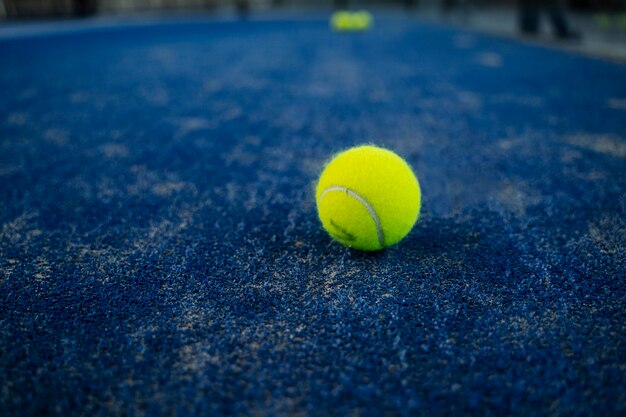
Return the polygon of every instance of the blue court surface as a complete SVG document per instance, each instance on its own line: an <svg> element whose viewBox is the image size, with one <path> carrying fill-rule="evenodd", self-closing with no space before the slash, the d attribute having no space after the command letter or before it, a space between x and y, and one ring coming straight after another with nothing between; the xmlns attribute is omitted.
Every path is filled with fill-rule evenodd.
<svg viewBox="0 0 626 417"><path fill-rule="evenodd" d="M338 34L329 30L327 16L230 21L193 18L110 25L62 23L40 31L17 31L0 38L0 416L109 416L614 416L626 414L626 66L614 63L390 14L378 18L371 32ZM333 241L319 225L313 188L324 164L335 152L364 142L394 149L412 165L423 190L423 208L417 225L402 243L377 253L354 252Z"/></svg>

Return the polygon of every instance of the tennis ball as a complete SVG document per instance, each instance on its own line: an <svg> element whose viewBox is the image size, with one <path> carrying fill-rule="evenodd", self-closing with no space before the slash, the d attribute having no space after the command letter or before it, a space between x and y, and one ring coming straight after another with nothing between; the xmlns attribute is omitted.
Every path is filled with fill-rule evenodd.
<svg viewBox="0 0 626 417"><path fill-rule="evenodd" d="M352 16L350 12L346 11L338 11L331 14L330 24L331 28L335 30L341 31L346 30L350 30L352 26Z"/></svg>
<svg viewBox="0 0 626 417"><path fill-rule="evenodd" d="M335 240L351 248L367 251L379 250L399 242L409 233L418 218L421 205L421 193L418 181L408 164L399 156L392 151L374 146L366 145L352 148L338 154L326 165L319 179L316 189L316 200L319 217L324 228Z"/></svg>
<svg viewBox="0 0 626 417"><path fill-rule="evenodd" d="M373 18L371 14L364 10L352 13L352 12L341 10L342 11L337 11L332 14L330 20L330 24L331 28L337 31L357 31L366 30L370 28L373 22Z"/></svg>
<svg viewBox="0 0 626 417"><path fill-rule="evenodd" d="M352 14L351 19L351 26L353 30L366 30L370 28L372 24L373 20L372 16L368 11L361 10Z"/></svg>

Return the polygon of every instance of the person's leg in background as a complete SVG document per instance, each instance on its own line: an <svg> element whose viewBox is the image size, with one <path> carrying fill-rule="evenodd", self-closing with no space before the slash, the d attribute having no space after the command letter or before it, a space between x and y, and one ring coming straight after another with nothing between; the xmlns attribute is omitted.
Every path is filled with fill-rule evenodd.
<svg viewBox="0 0 626 417"><path fill-rule="evenodd" d="M84 17L93 15L97 13L98 7L98 0L74 0L74 15L80 17Z"/></svg>
<svg viewBox="0 0 626 417"><path fill-rule="evenodd" d="M528 34L536 34L539 32L540 18L540 14L543 9L548 12L554 31L555 36L561 39L578 39L581 35L571 29L565 15L565 7L562 0L519 0L519 27L522 32Z"/></svg>
<svg viewBox="0 0 626 417"><path fill-rule="evenodd" d="M249 0L236 0L235 3L235 8L238 15L241 19L246 19L248 16L250 12L250 5Z"/></svg>
<svg viewBox="0 0 626 417"><path fill-rule="evenodd" d="M534 34L538 33L539 29L540 7L540 0L518 0L519 14L519 22L518 22L521 32L528 34Z"/></svg>
<svg viewBox="0 0 626 417"><path fill-rule="evenodd" d="M562 39L576 39L580 37L579 33L572 30L565 15L565 7L562 0L545 0L545 4L547 8L553 27L555 36Z"/></svg>

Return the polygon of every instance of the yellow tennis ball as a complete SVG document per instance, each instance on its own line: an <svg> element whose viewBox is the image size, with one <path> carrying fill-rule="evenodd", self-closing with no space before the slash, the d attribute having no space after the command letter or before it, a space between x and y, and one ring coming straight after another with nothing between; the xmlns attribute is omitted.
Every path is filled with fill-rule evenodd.
<svg viewBox="0 0 626 417"><path fill-rule="evenodd" d="M351 21L352 25L352 29L357 30L366 30L371 27L373 22L373 18L371 14L364 10L360 10L362 11L354 12L352 15Z"/></svg>
<svg viewBox="0 0 626 417"><path fill-rule="evenodd" d="M351 30L352 26L352 16L350 12L346 11L336 11L331 15L330 24L331 28L338 31Z"/></svg>
<svg viewBox="0 0 626 417"><path fill-rule="evenodd" d="M373 251L382 249L398 242L408 234L417 220L421 205L421 193L418 181L408 164L399 156L392 151L377 147L367 145L352 148L338 154L328 163L321 175L316 188L316 198L318 214L324 228L335 240L351 248L367 251Z"/></svg>

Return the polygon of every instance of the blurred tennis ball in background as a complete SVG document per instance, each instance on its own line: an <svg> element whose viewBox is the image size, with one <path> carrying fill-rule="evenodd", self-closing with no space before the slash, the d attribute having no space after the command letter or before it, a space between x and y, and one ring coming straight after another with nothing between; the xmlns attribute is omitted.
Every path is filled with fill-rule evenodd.
<svg viewBox="0 0 626 417"><path fill-rule="evenodd" d="M359 31L368 30L373 24L373 16L368 12L363 10L361 11L353 12L342 10L341 11L337 11L332 14L330 20L330 26L333 30L340 31Z"/></svg>
<svg viewBox="0 0 626 417"><path fill-rule="evenodd" d="M332 29L340 31L350 30L351 26L351 19L352 17L350 11L337 11L332 14L330 21L330 25Z"/></svg>
<svg viewBox="0 0 626 417"><path fill-rule="evenodd" d="M352 14L352 26L354 30L366 30L371 27L373 22L373 18L371 14L366 11L362 10L356 12Z"/></svg>

